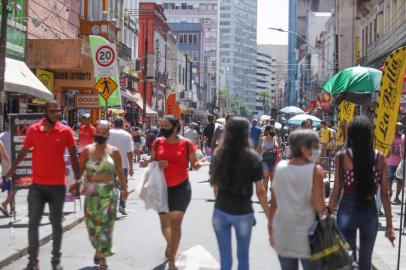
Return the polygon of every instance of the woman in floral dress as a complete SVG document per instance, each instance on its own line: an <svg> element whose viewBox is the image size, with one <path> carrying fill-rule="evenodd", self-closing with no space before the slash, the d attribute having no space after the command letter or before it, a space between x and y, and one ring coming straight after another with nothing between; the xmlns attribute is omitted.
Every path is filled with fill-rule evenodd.
<svg viewBox="0 0 406 270"><path fill-rule="evenodd" d="M108 121L103 120L96 123L95 143L87 146L83 151L80 157L80 166L82 174L85 173L85 182L81 189L81 194L86 195L85 204L85 220L89 235L90 240L95 250L94 263L102 270L107 269L106 258L113 255L112 246L112 238L114 223L116 219L117 201L119 196L118 191L117 184L115 180L117 175L125 199L128 195L128 191L121 162L121 157L118 149L106 143L109 137L109 129L110 125Z"/></svg>

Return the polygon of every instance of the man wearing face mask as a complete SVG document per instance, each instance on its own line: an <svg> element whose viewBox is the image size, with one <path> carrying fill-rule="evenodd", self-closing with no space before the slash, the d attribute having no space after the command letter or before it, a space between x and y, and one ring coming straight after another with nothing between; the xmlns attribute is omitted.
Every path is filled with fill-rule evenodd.
<svg viewBox="0 0 406 270"><path fill-rule="evenodd" d="M48 102L44 117L37 123L32 125L28 128L23 147L19 153L7 175L10 178L18 165L24 158L29 151L32 150L32 174L33 182L28 195L28 203L29 227L28 231L29 245L28 251L29 255L29 262L25 270L34 270L39 269L38 257L39 245L39 226L44 211L45 203L49 203L49 208L50 214L49 218L52 225L52 235L53 245L51 265L53 270L59 270L63 269L60 262L61 254L63 206L66 190L66 186L67 182L64 155L65 149L68 148L74 174L76 179L79 179L79 169L75 146L74 134L71 128L62 124L59 120L61 117L62 108L55 102Z"/></svg>
<svg viewBox="0 0 406 270"><path fill-rule="evenodd" d="M124 130L124 122L122 118L118 118L113 121L114 128L110 129L110 135L107 143L117 148L121 154L123 170L124 170L125 176L126 181L128 182L128 175L133 176L133 157L134 147L131 134ZM121 198L120 200L119 211L122 215L127 215L126 210L126 204L125 200Z"/></svg>

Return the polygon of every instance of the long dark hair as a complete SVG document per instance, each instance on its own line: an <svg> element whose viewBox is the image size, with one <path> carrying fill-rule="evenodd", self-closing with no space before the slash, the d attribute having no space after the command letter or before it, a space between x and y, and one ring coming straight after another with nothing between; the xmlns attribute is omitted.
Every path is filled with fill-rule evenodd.
<svg viewBox="0 0 406 270"><path fill-rule="evenodd" d="M366 201L371 199L375 194L375 188L373 168L376 162L375 157L375 152L373 147L374 137L372 124L369 119L363 116L354 117L354 119L349 125L347 133L347 146L352 149L353 155L353 164L354 180L357 185L356 190L358 197L361 201Z"/></svg>
<svg viewBox="0 0 406 270"><path fill-rule="evenodd" d="M173 115L165 115L164 120L165 120L169 121L172 125L173 127L177 127L177 133L180 133L181 129L181 127L182 127L180 122L178 118L177 118Z"/></svg>
<svg viewBox="0 0 406 270"><path fill-rule="evenodd" d="M252 184L253 170L257 157L257 156L250 143L249 138L249 123L247 119L239 117L234 117L229 122L226 127L224 138L215 152L212 166L211 183L217 186L221 189L226 189L236 193L241 193L246 194Z"/></svg>

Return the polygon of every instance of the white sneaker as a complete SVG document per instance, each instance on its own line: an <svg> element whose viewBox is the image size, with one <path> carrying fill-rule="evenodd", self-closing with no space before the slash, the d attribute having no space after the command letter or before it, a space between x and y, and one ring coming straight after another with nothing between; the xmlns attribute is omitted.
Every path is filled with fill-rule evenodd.
<svg viewBox="0 0 406 270"><path fill-rule="evenodd" d="M123 215L127 215L126 209L120 206L119 208L119 212Z"/></svg>

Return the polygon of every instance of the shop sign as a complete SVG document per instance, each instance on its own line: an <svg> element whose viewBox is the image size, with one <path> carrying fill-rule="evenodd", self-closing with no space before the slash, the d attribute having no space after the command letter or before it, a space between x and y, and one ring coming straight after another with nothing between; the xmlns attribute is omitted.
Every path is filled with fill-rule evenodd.
<svg viewBox="0 0 406 270"><path fill-rule="evenodd" d="M46 71L41 69L37 69L36 71L36 75L41 82L52 92L54 87L54 73L52 72Z"/></svg>
<svg viewBox="0 0 406 270"><path fill-rule="evenodd" d="M103 77L98 80L94 87L99 94L106 100L108 99L117 88L117 85L114 80L113 80L109 77Z"/></svg>
<svg viewBox="0 0 406 270"><path fill-rule="evenodd" d="M26 13L26 0L13 0L13 7L17 6L20 8L14 8L13 12L9 12L8 18L7 35L7 39L6 52L7 56L13 56L22 59L25 57L26 33L27 28L25 24L26 18L27 18Z"/></svg>
<svg viewBox="0 0 406 270"><path fill-rule="evenodd" d="M344 144L344 135L346 131L346 127L348 124L353 119L355 110L355 104L344 100L339 104L338 111L338 119L337 128L336 141L336 145L339 146Z"/></svg>
<svg viewBox="0 0 406 270"><path fill-rule="evenodd" d="M99 98L97 94L79 94L75 95L75 102L76 108L98 108L100 107Z"/></svg>
<svg viewBox="0 0 406 270"><path fill-rule="evenodd" d="M37 123L44 114L22 114L10 114L10 120L11 144L11 163L17 155L19 151L23 148L23 143L25 139L28 127L33 124ZM12 176L14 182L17 189L28 188L32 183L32 153L33 152L29 151L26 156L18 165Z"/></svg>
<svg viewBox="0 0 406 270"><path fill-rule="evenodd" d="M396 124L398 117L403 85L403 78L406 68L406 47L401 47L390 54L386 60L383 71L383 75L381 81L380 91L375 110L374 128L375 140L375 148L381 152L386 156L389 152L395 135L396 128Z"/></svg>
<svg viewBox="0 0 406 270"><path fill-rule="evenodd" d="M122 76L121 78L120 76L120 87L126 88L127 86L127 78Z"/></svg>

